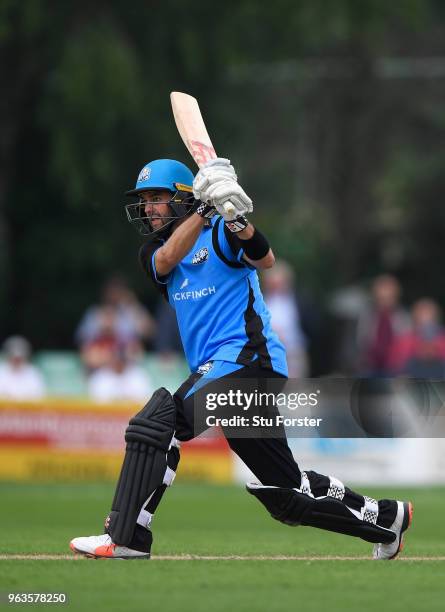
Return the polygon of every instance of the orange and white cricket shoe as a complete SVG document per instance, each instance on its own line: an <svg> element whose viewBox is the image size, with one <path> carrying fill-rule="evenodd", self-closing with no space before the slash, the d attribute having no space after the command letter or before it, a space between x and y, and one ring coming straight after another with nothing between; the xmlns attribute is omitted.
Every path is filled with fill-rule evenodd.
<svg viewBox="0 0 445 612"><path fill-rule="evenodd" d="M402 551L404 544L404 534L411 524L413 513L413 504L410 502L403 502L397 501L398 509L395 520L389 528L392 531L396 533L396 539L391 544L384 544L380 543L374 545L373 558L379 560L393 560Z"/></svg>
<svg viewBox="0 0 445 612"><path fill-rule="evenodd" d="M113 543L111 537L107 534L103 534L98 536L80 537L74 538L70 543L70 547L73 552L81 554L87 557L97 559L101 558L108 559L150 559L150 553L135 550Z"/></svg>

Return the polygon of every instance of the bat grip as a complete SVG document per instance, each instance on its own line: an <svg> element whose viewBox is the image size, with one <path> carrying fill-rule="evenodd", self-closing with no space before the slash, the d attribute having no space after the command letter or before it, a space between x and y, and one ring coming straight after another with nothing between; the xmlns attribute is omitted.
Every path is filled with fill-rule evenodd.
<svg viewBox="0 0 445 612"><path fill-rule="evenodd" d="M224 203L224 209L227 214L232 214L233 216L236 210L236 208L235 207L229 199L228 201Z"/></svg>

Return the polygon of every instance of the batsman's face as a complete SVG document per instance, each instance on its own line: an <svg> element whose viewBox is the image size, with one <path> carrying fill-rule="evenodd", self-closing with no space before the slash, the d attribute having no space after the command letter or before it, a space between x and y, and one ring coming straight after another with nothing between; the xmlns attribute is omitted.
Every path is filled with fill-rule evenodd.
<svg viewBox="0 0 445 612"><path fill-rule="evenodd" d="M172 197L171 191L165 190L157 190L155 191L147 191L140 194L141 201L145 204L144 209L145 214L149 217L152 226L154 230L161 228L166 223L171 220L171 216L172 214L168 204Z"/></svg>

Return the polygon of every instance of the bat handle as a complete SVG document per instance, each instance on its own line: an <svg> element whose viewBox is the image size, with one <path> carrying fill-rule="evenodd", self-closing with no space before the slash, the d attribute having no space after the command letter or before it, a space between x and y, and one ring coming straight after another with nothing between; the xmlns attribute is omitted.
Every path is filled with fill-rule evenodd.
<svg viewBox="0 0 445 612"><path fill-rule="evenodd" d="M224 209L227 214L234 214L236 210L235 206L230 201L225 202L224 205Z"/></svg>

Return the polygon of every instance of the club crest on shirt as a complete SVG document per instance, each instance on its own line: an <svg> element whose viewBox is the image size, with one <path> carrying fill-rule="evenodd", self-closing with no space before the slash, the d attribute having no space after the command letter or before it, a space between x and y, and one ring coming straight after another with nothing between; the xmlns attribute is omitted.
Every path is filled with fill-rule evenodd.
<svg viewBox="0 0 445 612"><path fill-rule="evenodd" d="M204 262L208 260L209 254L207 247L206 247L199 249L193 256L192 260L192 264L196 265Z"/></svg>

